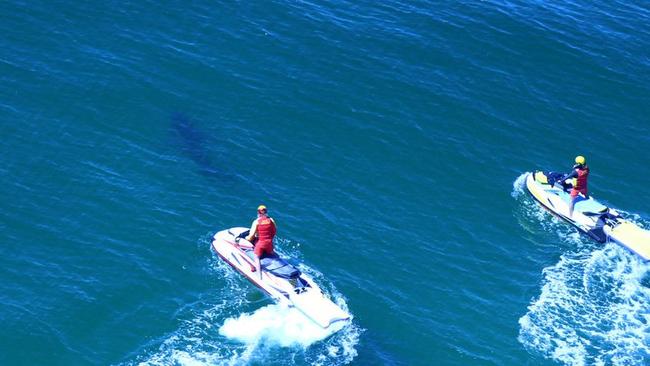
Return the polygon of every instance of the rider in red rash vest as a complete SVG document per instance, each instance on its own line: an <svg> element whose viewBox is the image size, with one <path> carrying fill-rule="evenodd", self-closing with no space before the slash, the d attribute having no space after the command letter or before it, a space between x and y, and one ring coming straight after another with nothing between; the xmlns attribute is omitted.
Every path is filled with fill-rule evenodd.
<svg viewBox="0 0 650 366"><path fill-rule="evenodd" d="M575 164L571 173L565 176L564 180L569 179L573 179L573 186L570 195L571 199L569 207L569 217L571 217L573 213L575 203L579 194L581 194L585 197L588 198L587 182L589 173L589 168L586 164L586 159L582 156L577 156L575 159Z"/></svg>
<svg viewBox="0 0 650 366"><path fill-rule="evenodd" d="M257 210L258 218L253 221L249 234L246 238L249 242L253 243L253 241L257 236L257 240L254 244L254 251L256 258L256 270L262 279L262 274L260 268L260 259L274 255L273 239L276 233L276 225L274 219L268 216L266 205L260 205Z"/></svg>

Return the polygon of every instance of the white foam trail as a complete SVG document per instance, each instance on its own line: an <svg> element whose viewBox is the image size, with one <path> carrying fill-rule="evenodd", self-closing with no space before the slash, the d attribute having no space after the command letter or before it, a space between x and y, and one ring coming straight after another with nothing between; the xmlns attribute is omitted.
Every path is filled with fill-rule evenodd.
<svg viewBox="0 0 650 366"><path fill-rule="evenodd" d="M288 348L298 347L304 350L319 348L318 353L309 352L305 356L305 361L313 365L331 365L346 364L352 361L357 355L356 347L362 330L352 323L348 322L335 323L327 329L320 327L296 309L277 304L271 304L252 312L227 319L219 330L220 334L229 339L245 344L249 352L262 348L266 348L274 346ZM323 290L332 295L332 300L344 310L349 313L347 305L343 297L332 284L324 280L321 273L303 264L299 264L300 270L308 274L317 281Z"/></svg>
<svg viewBox="0 0 650 366"><path fill-rule="evenodd" d="M261 308L250 314L242 314L235 318L228 318L219 330L220 335L248 344L257 344L261 342L286 347L298 346L305 347L324 339L341 329L344 324L342 323L337 327L332 326L332 329L324 329L306 317L297 309L276 304L272 304Z"/></svg>
<svg viewBox="0 0 650 366"><path fill-rule="evenodd" d="M146 361L140 363L139 366L146 366L150 365L154 366L171 365L194 366L225 364L224 360L220 359L219 355L212 354L208 352L179 350L173 349L169 355L163 354L159 354Z"/></svg>
<svg viewBox="0 0 650 366"><path fill-rule="evenodd" d="M513 182L513 189L511 193L511 196L515 198L520 196L521 194L525 192L525 184L527 175L531 173L527 172L526 172L522 174Z"/></svg>
<svg viewBox="0 0 650 366"><path fill-rule="evenodd" d="M648 325L650 321L650 289L643 285L644 278L650 273L650 264L641 262L638 258L616 244L609 243L601 250L563 255L557 264L544 269L544 283L539 298L533 301L528 309L528 313L519 320L520 326L519 340L528 348L540 352L548 357L568 365L647 365L650 360L650 338Z"/></svg>
<svg viewBox="0 0 650 366"><path fill-rule="evenodd" d="M567 365L650 365L650 263L646 263L617 244L598 244L582 236L575 230L544 210L531 199L521 199L523 174L513 184L513 197L521 201L522 212L521 221L525 227L532 220L536 226L557 234L560 244L570 249L560 257L559 263L543 269L544 282L538 299L533 299L526 314L519 319L520 331L518 339L528 349ZM642 227L649 224L639 216L621 212Z"/></svg>
<svg viewBox="0 0 650 366"><path fill-rule="evenodd" d="M214 289L215 293L209 304L199 303L192 305L191 313L184 316L180 327L144 349L133 360L123 363L129 365L236 365L259 364L293 365L298 364L327 365L341 365L349 363L358 355L356 349L362 329L352 323L340 323L337 328L324 330L295 309L284 308L275 304L267 305L249 313L242 313L242 309L248 310L263 300L260 292L222 260L213 257L211 267L225 283ZM302 264L299 269L312 275L327 293L331 294L334 301L347 311L345 300L334 287L315 271ZM255 300L249 300L252 294L260 296Z"/></svg>

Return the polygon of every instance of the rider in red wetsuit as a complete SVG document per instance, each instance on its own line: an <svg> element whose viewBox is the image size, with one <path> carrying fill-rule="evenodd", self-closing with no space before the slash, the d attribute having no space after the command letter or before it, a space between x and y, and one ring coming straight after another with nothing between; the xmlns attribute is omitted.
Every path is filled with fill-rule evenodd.
<svg viewBox="0 0 650 366"><path fill-rule="evenodd" d="M256 270L259 274L261 279L262 277L260 259L265 257L274 255L273 239L276 233L276 225L274 220L268 216L266 206L260 205L257 210L258 218L253 221L249 234L246 238L249 242L253 243L253 239L257 236L257 240L254 245L254 252L256 256Z"/></svg>
<svg viewBox="0 0 650 366"><path fill-rule="evenodd" d="M579 194L581 194L588 199L587 181L589 173L589 168L586 164L586 159L582 156L577 156L575 159L575 164L571 173L566 176L563 180L569 179L573 179L573 185L572 189L570 193L571 199L569 207L569 217L572 217L573 212L575 203Z"/></svg>

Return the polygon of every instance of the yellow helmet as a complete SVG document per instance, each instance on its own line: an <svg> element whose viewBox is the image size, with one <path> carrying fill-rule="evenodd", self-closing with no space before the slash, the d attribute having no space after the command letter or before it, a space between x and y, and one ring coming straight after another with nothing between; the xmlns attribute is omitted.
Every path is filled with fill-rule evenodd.
<svg viewBox="0 0 650 366"><path fill-rule="evenodd" d="M582 156L576 156L575 161L576 164L583 165L586 163L586 159Z"/></svg>
<svg viewBox="0 0 650 366"><path fill-rule="evenodd" d="M263 212L267 211L267 207L264 205L259 205L257 209L258 212Z"/></svg>

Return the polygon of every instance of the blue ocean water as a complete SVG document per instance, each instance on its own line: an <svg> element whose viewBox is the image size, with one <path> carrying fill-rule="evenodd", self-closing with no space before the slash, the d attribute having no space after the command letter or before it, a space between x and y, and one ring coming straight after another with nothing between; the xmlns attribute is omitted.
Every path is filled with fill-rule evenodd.
<svg viewBox="0 0 650 366"><path fill-rule="evenodd" d="M0 229L2 236L0 263L0 364L222 365L375 365L645 365L650 363L650 266L616 245L592 243L538 207L523 191L523 173L537 169L568 170L576 154L586 155L592 170L590 188L594 196L650 229L648 155L650 148L650 6L642 2L528 1L438 2L411 1L127 2L7 2L0 3ZM323 333L295 312L276 306L210 251L211 236L220 229L249 224L259 203L265 203L278 223L278 251L298 261L354 318L351 325L333 334Z"/></svg>

